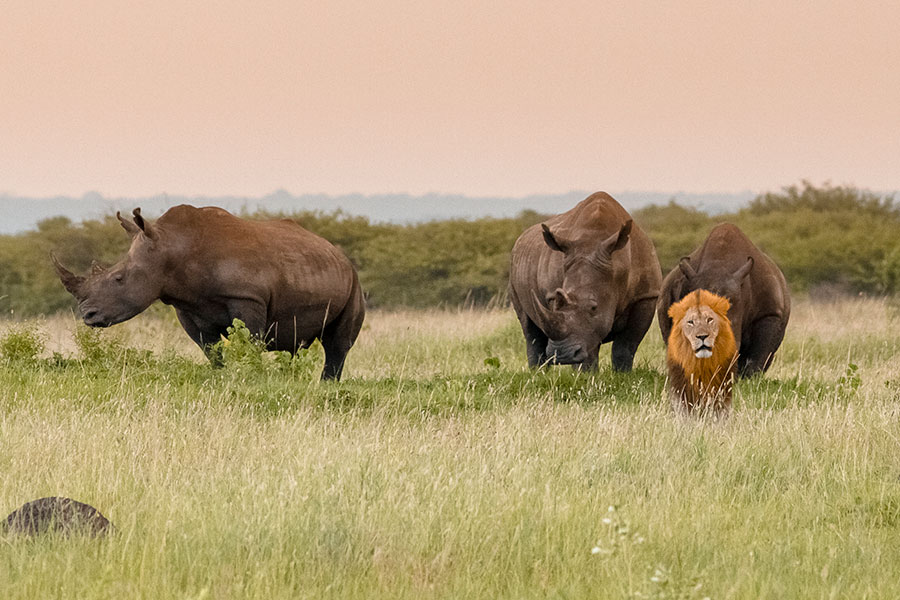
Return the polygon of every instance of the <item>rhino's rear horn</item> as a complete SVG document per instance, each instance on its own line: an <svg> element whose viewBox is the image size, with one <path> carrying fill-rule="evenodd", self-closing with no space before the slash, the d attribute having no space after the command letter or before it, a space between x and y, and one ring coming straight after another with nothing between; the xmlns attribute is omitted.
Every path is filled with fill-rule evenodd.
<svg viewBox="0 0 900 600"><path fill-rule="evenodd" d="M74 274L65 268L58 260L55 255L51 251L50 256L58 276L67 291L77 298L79 295L79 290L84 282L85 278Z"/></svg>
<svg viewBox="0 0 900 600"><path fill-rule="evenodd" d="M536 291L532 289L532 297L534 308L538 317L542 320L544 324L549 324L552 326L559 321L560 315L545 305L544 304L539 297Z"/></svg>
<svg viewBox="0 0 900 600"><path fill-rule="evenodd" d="M548 304L557 310L561 309L571 304L571 299L563 288L558 288L556 291L548 296ZM553 304L549 304L552 299Z"/></svg>
<svg viewBox="0 0 900 600"><path fill-rule="evenodd" d="M95 260L93 260L91 264L91 275L97 275L102 274L106 269Z"/></svg>

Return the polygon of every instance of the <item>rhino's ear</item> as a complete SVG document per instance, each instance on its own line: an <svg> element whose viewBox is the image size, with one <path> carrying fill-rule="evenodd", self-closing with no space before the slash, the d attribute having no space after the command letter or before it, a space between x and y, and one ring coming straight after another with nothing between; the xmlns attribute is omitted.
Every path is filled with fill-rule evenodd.
<svg viewBox="0 0 900 600"><path fill-rule="evenodd" d="M689 280L693 279L697 275L696 271L690 263L689 257L682 257L679 262L678 266L685 278Z"/></svg>
<svg viewBox="0 0 900 600"><path fill-rule="evenodd" d="M133 209L134 223L144 234L148 238L155 241L159 238L155 227L148 222L142 217L140 207Z"/></svg>
<svg viewBox="0 0 900 600"><path fill-rule="evenodd" d="M51 251L50 256L57 274L60 280L68 292L77 298L79 298L79 291L86 278L74 274L65 268Z"/></svg>
<svg viewBox="0 0 900 600"><path fill-rule="evenodd" d="M754 260L752 257L748 257L747 262L739 269L735 272L734 277L736 282L740 284L745 277L750 273L754 264Z"/></svg>
<svg viewBox="0 0 900 600"><path fill-rule="evenodd" d="M132 222L127 220L121 216L121 214L118 210L116 213L116 217L119 221L121 225L129 234L132 238L139 234L141 230L136 224Z"/></svg>
<svg viewBox="0 0 900 600"><path fill-rule="evenodd" d="M545 242L550 248L556 251L562 252L566 252L566 245L559 240L550 230L548 226L543 222L541 225Z"/></svg>
<svg viewBox="0 0 900 600"><path fill-rule="evenodd" d="M615 251L623 248L628 242L633 224L633 219L629 219L620 227L619 231L614 233L602 242L601 246L608 255Z"/></svg>

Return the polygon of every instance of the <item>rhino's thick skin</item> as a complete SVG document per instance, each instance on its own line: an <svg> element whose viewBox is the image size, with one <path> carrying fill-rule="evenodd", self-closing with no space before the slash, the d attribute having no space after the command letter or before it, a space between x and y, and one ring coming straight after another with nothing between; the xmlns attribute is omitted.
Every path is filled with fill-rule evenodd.
<svg viewBox="0 0 900 600"><path fill-rule="evenodd" d="M86 325L102 328L130 319L158 299L174 307L179 321L192 340L205 350L220 339L235 318L242 320L250 331L266 341L268 349L294 352L320 338L326 356L322 379L339 379L347 353L358 336L365 314L365 301L354 266L334 245L289 220L254 221L241 219L220 208L182 205L171 208L154 223L145 220L136 208L133 222L116 215L133 240L127 256L109 269L96 266L88 277L74 276L53 258L60 279L77 300Z"/></svg>
<svg viewBox="0 0 900 600"><path fill-rule="evenodd" d="M693 290L704 289L729 299L731 305L728 314L738 347L738 375L750 376L768 369L783 339L789 318L791 305L790 295L784 275L775 263L749 240L745 234L733 224L724 223L715 226L701 246L684 259L665 277L657 311L658 321L664 342L668 340L672 325L668 312L669 307Z"/></svg>
<svg viewBox="0 0 900 600"><path fill-rule="evenodd" d="M600 344L612 341L612 365L615 370L630 371L637 348L651 324L662 280L661 269L652 243L621 205L603 191L590 196L568 211L526 230L516 241L511 254L509 295L525 336L528 362L533 368L549 362L578 365L582 369L597 368Z"/></svg>
<svg viewBox="0 0 900 600"><path fill-rule="evenodd" d="M27 503L11 513L1 524L6 532L15 534L36 535L52 532L65 534L80 532L92 536L102 536L116 531L114 525L94 507L65 497L45 497Z"/></svg>

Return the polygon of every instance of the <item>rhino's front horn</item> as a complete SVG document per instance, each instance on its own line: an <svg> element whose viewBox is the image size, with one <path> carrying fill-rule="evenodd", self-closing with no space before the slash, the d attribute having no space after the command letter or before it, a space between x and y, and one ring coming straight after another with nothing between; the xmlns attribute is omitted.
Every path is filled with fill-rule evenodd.
<svg viewBox="0 0 900 600"><path fill-rule="evenodd" d="M78 297L78 291L85 280L85 278L74 274L65 268L58 260L55 255L51 251L50 256L58 276L66 289L70 293L74 296Z"/></svg>
<svg viewBox="0 0 900 600"><path fill-rule="evenodd" d="M548 325L553 326L559 321L560 315L543 304L536 291L532 289L532 298L534 307L538 317L543 322L539 325Z"/></svg>

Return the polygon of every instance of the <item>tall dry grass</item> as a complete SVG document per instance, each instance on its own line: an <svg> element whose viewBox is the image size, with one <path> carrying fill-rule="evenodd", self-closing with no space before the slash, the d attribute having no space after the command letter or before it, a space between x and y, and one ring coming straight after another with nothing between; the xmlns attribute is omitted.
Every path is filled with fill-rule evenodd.
<svg viewBox="0 0 900 600"><path fill-rule="evenodd" d="M373 313L348 361L344 383L319 384L316 367L287 371L265 366L212 369L168 316L144 316L105 332L114 351L93 360L80 359L72 317L47 319L34 324L47 343L42 361L4 361L0 370L0 506L10 509L42 495L66 495L96 505L120 530L108 540L1 538L0 597L7 598L802 598L900 598L894 567L900 558L900 440L897 312L889 302L862 299L822 305L797 302L783 348L768 376L738 384L734 413L724 424L674 418L664 401L662 343L654 327L641 348L634 374L610 373L607 348L597 374L578 374L562 367L531 373L525 368L524 343L509 312ZM3 323L0 338L23 325ZM152 355L124 351L127 346L154 350Z"/></svg>

